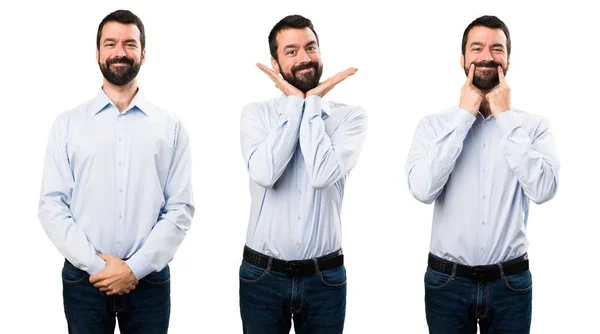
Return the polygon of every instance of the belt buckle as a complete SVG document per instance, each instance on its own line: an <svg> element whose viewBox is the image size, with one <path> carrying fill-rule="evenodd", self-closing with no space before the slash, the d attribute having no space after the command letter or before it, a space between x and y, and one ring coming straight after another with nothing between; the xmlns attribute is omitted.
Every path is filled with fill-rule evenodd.
<svg viewBox="0 0 600 334"><path fill-rule="evenodd" d="M287 261L286 264L285 272L287 276L297 276L300 272L300 267L297 261Z"/></svg>
<svg viewBox="0 0 600 334"><path fill-rule="evenodd" d="M481 282L487 280L488 276L486 273L488 269L481 266L473 266L469 275L472 280L475 281Z"/></svg>

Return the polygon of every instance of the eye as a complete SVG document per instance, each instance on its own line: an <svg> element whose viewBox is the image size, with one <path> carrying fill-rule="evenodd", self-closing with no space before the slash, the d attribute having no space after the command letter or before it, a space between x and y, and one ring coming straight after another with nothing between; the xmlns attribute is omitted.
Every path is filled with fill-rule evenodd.
<svg viewBox="0 0 600 334"><path fill-rule="evenodd" d="M316 51L317 49L317 47L313 45L311 46L310 46L306 49L309 51Z"/></svg>
<svg viewBox="0 0 600 334"><path fill-rule="evenodd" d="M501 48L495 48L497 49L493 49L493 51L498 53L502 53L505 51Z"/></svg>
<svg viewBox="0 0 600 334"><path fill-rule="evenodd" d="M472 51L477 52L481 51L481 47L475 47L471 49Z"/></svg>
<svg viewBox="0 0 600 334"><path fill-rule="evenodd" d="M286 55L294 55L296 54L296 50L288 50L286 53Z"/></svg>

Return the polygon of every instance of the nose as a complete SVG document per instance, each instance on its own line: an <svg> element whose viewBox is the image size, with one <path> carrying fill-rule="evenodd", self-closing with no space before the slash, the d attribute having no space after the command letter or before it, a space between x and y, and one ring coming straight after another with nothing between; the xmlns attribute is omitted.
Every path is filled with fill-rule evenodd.
<svg viewBox="0 0 600 334"><path fill-rule="evenodd" d="M494 60L494 59L490 51L491 50L486 49L482 52L482 56L484 60L489 62L490 61Z"/></svg>
<svg viewBox="0 0 600 334"><path fill-rule="evenodd" d="M119 44L115 47L115 56L119 58L126 56L125 50L123 46Z"/></svg>
<svg viewBox="0 0 600 334"><path fill-rule="evenodd" d="M311 59L308 54L304 49L301 49L299 52L299 59L302 63L306 63L311 61Z"/></svg>

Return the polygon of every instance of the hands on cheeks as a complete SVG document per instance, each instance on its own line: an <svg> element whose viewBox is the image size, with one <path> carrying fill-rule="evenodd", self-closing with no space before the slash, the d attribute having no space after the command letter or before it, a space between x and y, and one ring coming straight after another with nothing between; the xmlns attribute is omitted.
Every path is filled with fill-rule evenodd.
<svg viewBox="0 0 600 334"><path fill-rule="evenodd" d="M488 101L491 113L496 118L502 113L510 109L510 89L507 85L502 67L498 66L497 70L499 78L499 84L485 95L486 100Z"/></svg>
<svg viewBox="0 0 600 334"><path fill-rule="evenodd" d="M98 254L100 257L106 261L105 267L101 271L94 275L90 276L89 281L97 288L108 295L120 295L127 294L136 288L138 281L126 262L113 255Z"/></svg>
<svg viewBox="0 0 600 334"><path fill-rule="evenodd" d="M322 97L338 84L350 76L355 74L358 69L354 67L350 67L344 71L340 72L333 76L322 82L316 87L312 89L305 94L301 91L289 83L281 76L263 64L257 63L256 65L275 83L276 87L280 89L284 95L288 96L292 95L304 98L313 95L317 95Z"/></svg>
<svg viewBox="0 0 600 334"><path fill-rule="evenodd" d="M484 93L472 84L475 70L475 65L471 64L466 81L462 88L459 106L461 108L468 111L474 115L478 113L482 103L486 102L489 106L491 114L496 118L502 113L510 109L510 89L507 84L505 79L504 72L501 66L497 67L499 80L499 84L491 90Z"/></svg>

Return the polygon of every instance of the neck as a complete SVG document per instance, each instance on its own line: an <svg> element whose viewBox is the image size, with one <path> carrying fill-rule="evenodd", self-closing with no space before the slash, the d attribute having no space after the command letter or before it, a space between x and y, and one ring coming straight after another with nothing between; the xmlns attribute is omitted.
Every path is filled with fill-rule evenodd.
<svg viewBox="0 0 600 334"><path fill-rule="evenodd" d="M491 110L488 102L487 101L483 101L480 106L480 111L484 118L486 118L491 114Z"/></svg>
<svg viewBox="0 0 600 334"><path fill-rule="evenodd" d="M134 79L129 83L125 85L121 86L117 86L112 84L105 79L102 88L106 94L120 111L123 112L129 105L137 92L138 88L136 79Z"/></svg>

